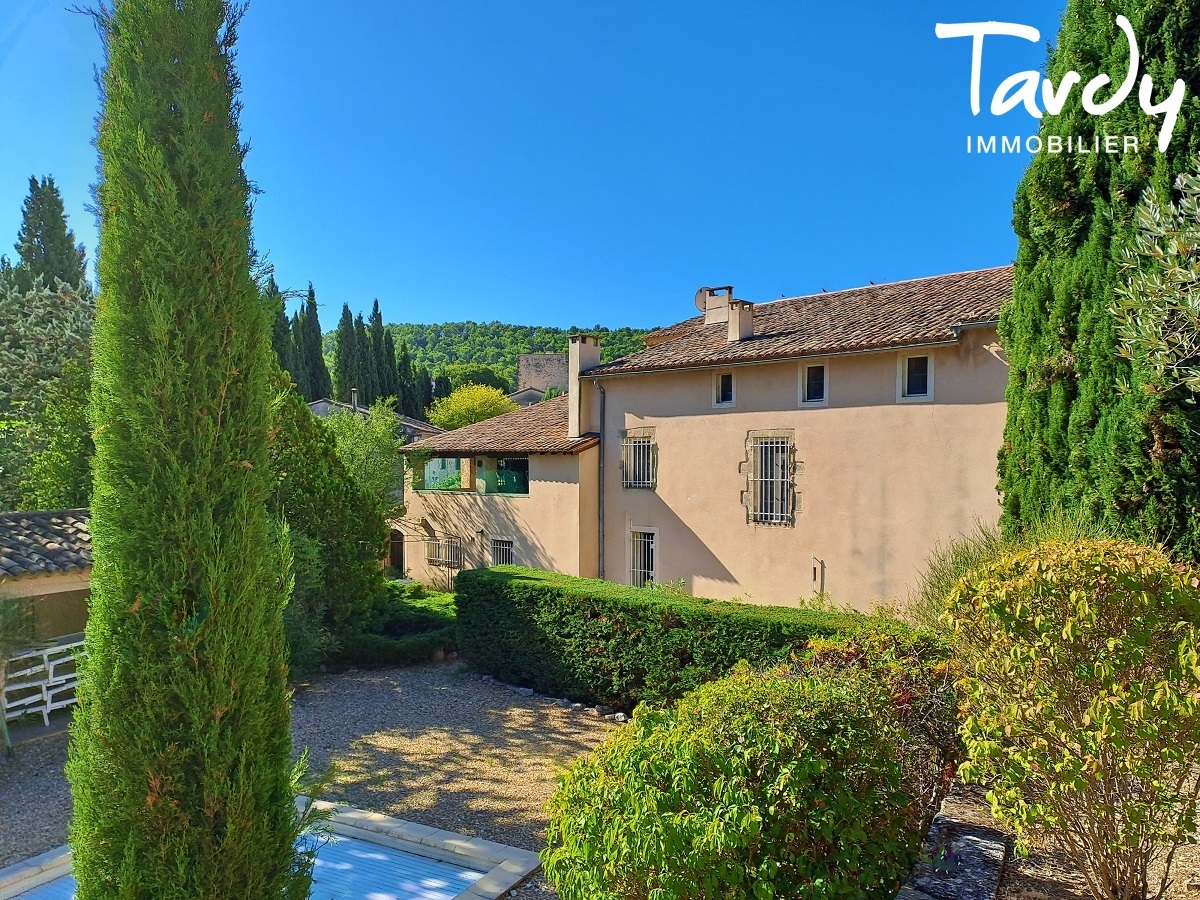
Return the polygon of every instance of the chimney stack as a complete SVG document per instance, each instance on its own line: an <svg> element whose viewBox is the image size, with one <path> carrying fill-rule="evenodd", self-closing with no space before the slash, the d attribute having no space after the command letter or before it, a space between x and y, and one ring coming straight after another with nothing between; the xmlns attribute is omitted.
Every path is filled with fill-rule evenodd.
<svg viewBox="0 0 1200 900"><path fill-rule="evenodd" d="M724 323L728 321L729 309L729 304L733 299L733 286L714 287L702 287L696 294L696 306L705 316L705 325Z"/></svg>
<svg viewBox="0 0 1200 900"><path fill-rule="evenodd" d="M568 397L569 408L568 438L577 438L587 433L599 431L598 409L593 397L594 388L585 385L580 375L600 364L600 342L597 336L585 334L576 334L569 337L569 374Z"/></svg>
<svg viewBox="0 0 1200 900"><path fill-rule="evenodd" d="M728 342L736 342L752 337L754 333L753 318L753 303L740 300L730 300L728 304L728 327L727 338Z"/></svg>
<svg viewBox="0 0 1200 900"><path fill-rule="evenodd" d="M352 410L357 411L358 409L358 388L351 388L350 393Z"/></svg>

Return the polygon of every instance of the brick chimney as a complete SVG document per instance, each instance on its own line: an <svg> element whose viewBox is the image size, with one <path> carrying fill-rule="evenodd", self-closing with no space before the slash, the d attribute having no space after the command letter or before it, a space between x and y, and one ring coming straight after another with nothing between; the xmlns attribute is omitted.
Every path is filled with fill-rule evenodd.
<svg viewBox="0 0 1200 900"><path fill-rule="evenodd" d="M597 336L585 334L576 334L569 337L568 370L569 379L568 392L569 413L568 428L568 438L577 438L584 434L599 431L599 409L594 397L595 388L584 383L580 375L600 364L600 342Z"/></svg>
<svg viewBox="0 0 1200 900"><path fill-rule="evenodd" d="M754 333L753 318L753 303L740 300L729 300L728 305L728 327L727 338L728 342L736 342L752 337Z"/></svg>

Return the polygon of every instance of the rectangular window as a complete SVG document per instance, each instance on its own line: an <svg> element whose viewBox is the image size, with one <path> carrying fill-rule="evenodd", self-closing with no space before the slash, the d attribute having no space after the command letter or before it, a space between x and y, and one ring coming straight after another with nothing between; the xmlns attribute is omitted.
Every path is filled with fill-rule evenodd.
<svg viewBox="0 0 1200 900"><path fill-rule="evenodd" d="M462 479L462 460L455 458L433 458L426 462L424 472L424 490L439 491L461 490L463 486Z"/></svg>
<svg viewBox="0 0 1200 900"><path fill-rule="evenodd" d="M807 403L818 403L826 401L826 373L824 364L806 366L804 371L803 400Z"/></svg>
<svg viewBox="0 0 1200 900"><path fill-rule="evenodd" d="M791 441L786 438L754 438L752 447L754 466L752 482L752 497L751 517L754 522L769 523L787 523L791 520L793 492L791 469L792 449Z"/></svg>
<svg viewBox="0 0 1200 900"><path fill-rule="evenodd" d="M653 439L649 437L630 437L623 439L623 484L624 488L652 489L656 486L657 450Z"/></svg>
<svg viewBox="0 0 1200 900"><path fill-rule="evenodd" d="M644 587L656 580L656 533L652 531L634 530L630 534L630 584L636 587Z"/></svg>
<svg viewBox="0 0 1200 900"><path fill-rule="evenodd" d="M904 376L903 397L928 397L930 393L930 361L928 356L912 356L905 359L903 378Z"/></svg>
<svg viewBox="0 0 1200 900"><path fill-rule="evenodd" d="M735 406L734 376L732 372L716 373L713 380L713 406Z"/></svg>
<svg viewBox="0 0 1200 900"><path fill-rule="evenodd" d="M461 545L457 538L443 538L425 540L426 561L428 565L449 568L458 569L462 568L462 556Z"/></svg>
<svg viewBox="0 0 1200 900"><path fill-rule="evenodd" d="M514 545L512 540L492 538L491 543L491 566L510 565L514 565Z"/></svg>
<svg viewBox="0 0 1200 900"><path fill-rule="evenodd" d="M496 466L496 488L498 493L513 494L529 494L529 462L528 457L498 458Z"/></svg>

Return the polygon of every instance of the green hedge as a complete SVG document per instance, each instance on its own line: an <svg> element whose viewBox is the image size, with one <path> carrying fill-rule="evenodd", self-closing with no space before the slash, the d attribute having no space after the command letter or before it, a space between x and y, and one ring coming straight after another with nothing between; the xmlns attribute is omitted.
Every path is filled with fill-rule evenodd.
<svg viewBox="0 0 1200 900"><path fill-rule="evenodd" d="M895 631L915 640L923 639L902 625L857 614L703 600L516 567L503 567L461 571L456 579L460 653L472 667L509 683L524 685L546 694L584 702L597 702L628 710L643 701L655 704L671 702L701 684L723 676L741 659L756 664L784 662L814 639L880 630Z"/></svg>
<svg viewBox="0 0 1200 900"><path fill-rule="evenodd" d="M431 662L438 651L449 652L457 649L458 637L454 597L450 594L428 591L419 584L390 582L382 596L376 598L368 612L363 615L361 628L346 634L340 639L340 648L332 660L334 666L371 668L414 665Z"/></svg>

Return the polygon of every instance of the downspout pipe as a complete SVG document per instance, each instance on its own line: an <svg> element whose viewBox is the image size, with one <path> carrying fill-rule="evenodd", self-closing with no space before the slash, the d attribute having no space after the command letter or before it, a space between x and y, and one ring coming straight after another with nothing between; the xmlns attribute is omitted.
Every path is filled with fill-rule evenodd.
<svg viewBox="0 0 1200 900"><path fill-rule="evenodd" d="M598 475L598 575L600 580L605 580L605 442L606 394L605 389L597 380L593 380L593 384L598 388L600 394L599 417L600 432L598 450L599 454Z"/></svg>

